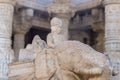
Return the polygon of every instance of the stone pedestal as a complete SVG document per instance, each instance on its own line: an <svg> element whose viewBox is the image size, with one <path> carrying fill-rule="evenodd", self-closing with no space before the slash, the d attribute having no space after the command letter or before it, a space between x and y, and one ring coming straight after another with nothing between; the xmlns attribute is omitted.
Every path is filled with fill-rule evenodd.
<svg viewBox="0 0 120 80"><path fill-rule="evenodd" d="M12 62L12 61L14 57L13 50L11 48L11 41L12 27L13 15L14 7L12 3L10 3L14 1L11 0L0 0L0 80L4 80L4 79L6 80L7 79L8 69L8 63Z"/></svg>
<svg viewBox="0 0 120 80"><path fill-rule="evenodd" d="M103 1L105 2L105 19L106 17L105 21L106 19L105 28L105 40L106 38L105 46L106 52L109 56L111 60L113 67L120 73L120 0L107 0ZM120 79L120 75L119 73L116 77L113 77L113 80L118 80Z"/></svg>
<svg viewBox="0 0 120 80"><path fill-rule="evenodd" d="M16 59L14 60L18 60L19 56L19 53L20 49L24 49L25 43L25 34L20 33L16 33L18 34L15 34L14 39L14 47L15 57Z"/></svg>

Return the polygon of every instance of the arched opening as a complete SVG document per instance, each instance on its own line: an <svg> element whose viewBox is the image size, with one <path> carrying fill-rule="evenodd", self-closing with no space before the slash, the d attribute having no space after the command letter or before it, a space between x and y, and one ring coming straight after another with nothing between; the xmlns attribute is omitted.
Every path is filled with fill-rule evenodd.
<svg viewBox="0 0 120 80"><path fill-rule="evenodd" d="M34 27L35 28L31 28L29 31L29 33L28 31L25 37L25 47L27 44L31 44L33 39L35 35L39 35L39 36L42 40L46 41L47 37L47 36L50 32L50 30L40 28Z"/></svg>

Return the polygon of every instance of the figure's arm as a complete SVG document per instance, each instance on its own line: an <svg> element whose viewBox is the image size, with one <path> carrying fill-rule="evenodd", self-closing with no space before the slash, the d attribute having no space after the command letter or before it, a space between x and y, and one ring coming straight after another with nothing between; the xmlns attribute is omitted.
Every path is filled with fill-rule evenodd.
<svg viewBox="0 0 120 80"><path fill-rule="evenodd" d="M51 32L49 35L48 33L47 39L47 43L48 47L53 48L54 48L55 45L54 44L53 38Z"/></svg>

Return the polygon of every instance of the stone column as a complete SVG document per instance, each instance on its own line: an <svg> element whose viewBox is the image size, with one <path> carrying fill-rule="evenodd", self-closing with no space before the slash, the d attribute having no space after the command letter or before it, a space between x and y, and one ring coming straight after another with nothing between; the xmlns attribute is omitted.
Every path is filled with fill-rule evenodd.
<svg viewBox="0 0 120 80"><path fill-rule="evenodd" d="M32 26L32 21L33 13L33 9L28 9L30 8L21 10L21 12L16 12L16 14L14 18L13 30L15 35L14 36L14 47L15 57L16 59L15 60L17 61L19 57L19 53L20 49L24 49L25 43L25 36L28 31L29 31Z"/></svg>
<svg viewBox="0 0 120 80"><path fill-rule="evenodd" d="M11 48L11 42L12 28L13 15L14 9L14 5L13 7L14 3L10 3L15 1L11 0L0 0L0 80L5 80L7 79L8 69L8 64L13 61L14 55L13 50Z"/></svg>
<svg viewBox="0 0 120 80"><path fill-rule="evenodd" d="M14 36L14 48L15 56L15 60L18 60L19 57L19 53L20 49L24 49L25 43L25 34L23 33L16 33Z"/></svg>
<svg viewBox="0 0 120 80"><path fill-rule="evenodd" d="M120 0L104 0L105 8L105 40L106 38L105 45L106 53L108 54L111 60L113 67L120 73ZM118 76L114 77L113 76L113 80L119 80L120 78L120 74Z"/></svg>

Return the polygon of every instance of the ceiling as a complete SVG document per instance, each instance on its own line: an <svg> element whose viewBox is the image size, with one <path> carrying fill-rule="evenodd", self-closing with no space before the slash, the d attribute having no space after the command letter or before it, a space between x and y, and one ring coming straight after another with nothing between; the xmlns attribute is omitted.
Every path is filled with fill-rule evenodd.
<svg viewBox="0 0 120 80"><path fill-rule="evenodd" d="M55 0L30 0L33 1L39 4L44 6L48 5L54 1ZM87 3L95 0L70 0L71 3L77 5ZM96 1L97 1L98 0L96 0Z"/></svg>
<svg viewBox="0 0 120 80"><path fill-rule="evenodd" d="M77 11L87 10L85 9L87 9L96 7L101 5L103 0L21 0L17 0L17 5L18 3L17 7L18 5L21 6L32 8L36 10L45 11L47 11L46 6L47 8L49 4L50 6L50 4L55 2L56 1L57 1L60 2L58 1L62 2L63 1L64 2L63 5L65 2L65 1L69 2L68 1L72 4L75 5Z"/></svg>

